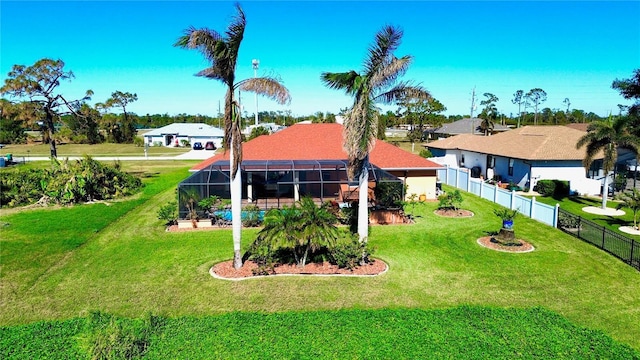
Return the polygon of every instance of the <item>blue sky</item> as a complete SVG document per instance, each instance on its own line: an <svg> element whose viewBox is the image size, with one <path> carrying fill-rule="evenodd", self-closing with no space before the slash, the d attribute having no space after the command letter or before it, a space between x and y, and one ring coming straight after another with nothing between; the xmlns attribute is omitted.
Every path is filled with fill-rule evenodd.
<svg viewBox="0 0 640 360"><path fill-rule="evenodd" d="M631 104L610 87L614 79L631 77L633 70L640 67L640 2L578 2L532 1L528 2L396 1L240 1L246 15L247 25L239 56L237 79L253 77L252 58L260 59L259 75L277 74L290 91L293 100L289 106L282 106L264 98L259 100L259 110L289 110L295 115L308 115L319 111L337 113L340 109L351 105L351 99L339 91L328 89L320 81L321 72L360 71L368 47L381 27L388 24L400 27L404 32L403 42L396 55L414 55L414 61L404 79L420 83L448 108L445 114L469 114L472 88L476 89L478 103L487 91L499 96L498 109L507 115L519 111L511 101L514 91L540 87L548 93L548 100L541 106L566 110L563 100L569 97L572 107L603 116L618 112L617 104ZM207 27L223 32L235 12L234 3L223 1L172 2L168 1L42 1L4 1L0 2L0 81L4 81L13 64L30 65L44 57L63 59L76 78L59 89L67 98L79 98L89 88L95 92L92 103L104 101L116 90L137 93L139 100L129 107L139 115L159 113L216 115L225 90L221 83L192 76L208 64L197 51L177 48L171 46L187 27ZM242 98L248 115L255 112L254 95L246 93Z"/></svg>

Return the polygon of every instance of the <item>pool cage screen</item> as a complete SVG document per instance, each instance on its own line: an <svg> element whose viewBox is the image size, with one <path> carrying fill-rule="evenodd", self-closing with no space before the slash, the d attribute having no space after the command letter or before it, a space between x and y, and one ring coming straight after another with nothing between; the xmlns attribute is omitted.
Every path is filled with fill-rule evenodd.
<svg viewBox="0 0 640 360"><path fill-rule="evenodd" d="M305 196L312 197L316 203L332 200L343 203L357 198L357 191L351 191L358 186L357 182L349 182L346 170L348 162L341 160L244 160L241 165L242 183L242 207L250 204L258 206L262 210L292 205L295 201ZM230 199L230 164L228 160L220 160L193 174L178 185L179 218L183 219L188 216L188 209L184 198L186 194L196 192L200 200L214 195L224 199ZM402 184L402 180L387 172L371 165L369 171L369 188L374 188L378 183L386 182ZM404 193L400 199L404 198Z"/></svg>

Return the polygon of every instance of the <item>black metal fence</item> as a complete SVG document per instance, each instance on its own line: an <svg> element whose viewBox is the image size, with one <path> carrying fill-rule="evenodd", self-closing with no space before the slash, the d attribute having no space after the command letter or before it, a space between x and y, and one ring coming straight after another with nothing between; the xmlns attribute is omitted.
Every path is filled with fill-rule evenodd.
<svg viewBox="0 0 640 360"><path fill-rule="evenodd" d="M559 209L558 218L558 228L565 232L592 244L605 251L615 256L640 271L640 242L611 231L595 223L561 209Z"/></svg>

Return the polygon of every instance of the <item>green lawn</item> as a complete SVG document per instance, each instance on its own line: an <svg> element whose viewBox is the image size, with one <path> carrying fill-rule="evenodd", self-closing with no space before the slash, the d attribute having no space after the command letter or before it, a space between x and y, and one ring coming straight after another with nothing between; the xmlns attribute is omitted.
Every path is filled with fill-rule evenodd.
<svg viewBox="0 0 640 360"><path fill-rule="evenodd" d="M94 309L126 317L139 318L150 312L170 318L227 314L234 311L268 313L322 311L345 309L446 309L463 305L526 309L540 306L560 314L575 324L604 332L615 339L640 350L640 273L617 259L560 231L523 217L516 218L516 235L535 245L536 251L524 254L500 253L480 247L475 240L500 228L501 221L493 213L494 204L465 193L462 207L475 211L475 217L462 219L440 218L433 213L438 203L432 202L416 206L417 224L401 226L376 226L371 228L370 241L377 249L375 255L390 264L389 273L373 278L325 277L271 277L234 282L213 279L207 272L214 263L232 258L231 230L168 233L156 217L157 209L174 197L176 184L188 175L187 170L191 163L185 163L185 167L172 171L170 166L137 170L149 175L144 193L133 199L108 205L98 204L69 208L13 212L0 217L0 278L3 297L0 325L24 324L42 320L63 320L86 315ZM243 247L256 235L256 229L244 229Z"/></svg>
<svg viewBox="0 0 640 360"><path fill-rule="evenodd" d="M109 350L124 356L109 358L134 358L133 353L148 359L423 359L461 358L468 359L640 359L640 353L627 346L614 341L604 333L577 326L558 315L539 307L528 309L505 309L469 306L440 310L406 309L348 309L317 311L265 313L231 312L216 316L167 318L159 316L149 316L142 319L117 318L104 313L93 313L85 319L79 318L57 322L42 322L19 326L0 328L0 355L4 359L26 359L51 358L51 354L60 359L85 358L91 348L94 355Z"/></svg>
<svg viewBox="0 0 640 360"><path fill-rule="evenodd" d="M588 206L601 207L602 203L602 199L582 197L565 197L561 199L555 199L551 197L538 196L535 201L554 206L559 203L561 209L565 210L586 219L594 222L626 237L640 239L640 237L628 234L618 230L622 226L633 226L633 212L628 208L624 207L625 215L621 216L611 216L599 215L585 212L581 209ZM607 207L615 209L619 203L610 199L607 202ZM640 212L637 217L640 221Z"/></svg>
<svg viewBox="0 0 640 360"><path fill-rule="evenodd" d="M57 149L58 157L73 156L82 156L86 154L93 156L144 156L144 148L129 144L102 143L93 145L83 144L58 144ZM11 154L15 157L42 156L50 156L50 148L48 144L43 145L41 144L8 144L0 150L0 156L4 156L7 154ZM175 156L190 151L190 148L175 148L160 146L155 147L153 146L148 148L148 155L153 156Z"/></svg>

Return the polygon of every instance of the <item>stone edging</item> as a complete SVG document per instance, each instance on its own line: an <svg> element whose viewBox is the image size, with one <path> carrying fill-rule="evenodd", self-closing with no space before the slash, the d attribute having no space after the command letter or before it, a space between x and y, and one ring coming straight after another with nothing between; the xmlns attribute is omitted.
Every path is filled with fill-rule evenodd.
<svg viewBox="0 0 640 360"><path fill-rule="evenodd" d="M483 247L491 250L508 253L524 253L533 252L536 248L531 244L527 242L531 247L530 249L517 251L511 251L498 248L490 247L483 244L481 240L484 238L478 238L477 241L478 244Z"/></svg>
<svg viewBox="0 0 640 360"><path fill-rule="evenodd" d="M220 280L235 281L239 281L252 279L259 278L276 277L283 276L302 276L306 277L310 276L315 277L373 277L378 276L384 274L388 271L389 267L387 263L379 259L375 260L380 261L385 264L385 269L381 272L377 274L362 275L352 274L307 274L281 274L259 275L246 277L230 278L220 276L216 274L213 270L215 264L210 268L209 273L212 277Z"/></svg>

